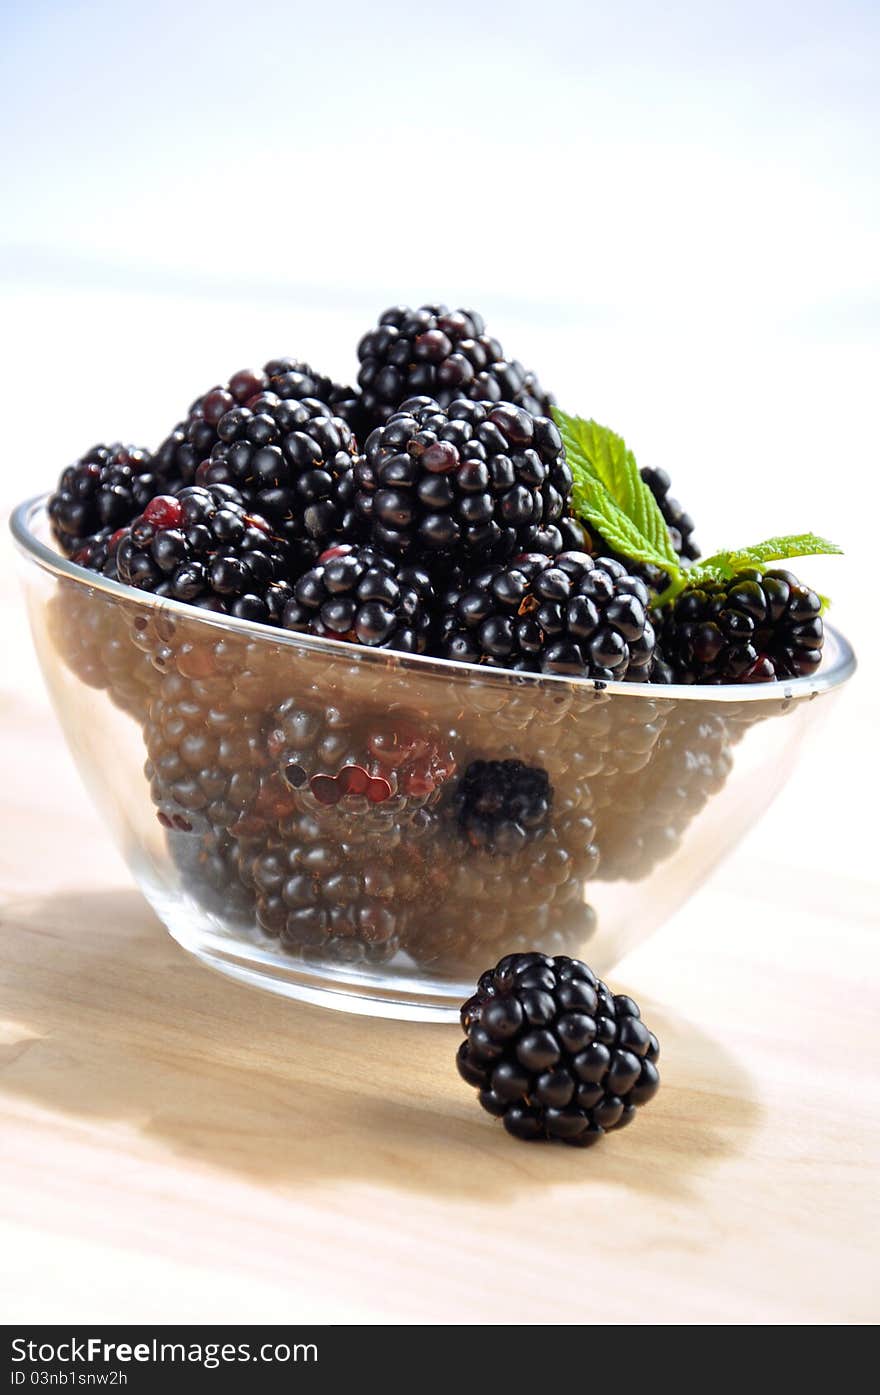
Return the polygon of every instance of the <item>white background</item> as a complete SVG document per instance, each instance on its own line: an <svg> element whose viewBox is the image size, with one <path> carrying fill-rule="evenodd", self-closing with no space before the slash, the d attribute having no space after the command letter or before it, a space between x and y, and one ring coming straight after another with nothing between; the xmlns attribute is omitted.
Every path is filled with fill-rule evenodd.
<svg viewBox="0 0 880 1395"><path fill-rule="evenodd" d="M472 3L450 0L429 10L397 0L317 6L298 3L18 3L4 10L0 84L3 172L0 504L49 486L61 466L101 438L155 444L201 390L243 365L290 352L344 379L356 375L355 342L386 304L437 299L479 308L509 353L532 365L564 405L622 431L642 463L664 464L697 523L704 550L812 528L846 546L846 558L803 562L802 575L835 599L834 618L855 636L864 668L848 710L874 718L867 681L880 647L868 581L875 566L878 500L880 9L866 0L739 3ZM25 685L33 665L20 623L9 686Z"/></svg>

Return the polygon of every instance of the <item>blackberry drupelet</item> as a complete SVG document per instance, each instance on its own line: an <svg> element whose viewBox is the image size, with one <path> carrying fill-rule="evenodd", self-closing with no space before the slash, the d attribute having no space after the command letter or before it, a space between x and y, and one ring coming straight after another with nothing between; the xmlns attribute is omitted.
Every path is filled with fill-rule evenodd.
<svg viewBox="0 0 880 1395"><path fill-rule="evenodd" d="M570 552L551 559L535 553L515 558L511 563L491 565L445 593L439 643L443 656L463 662L482 663L516 670L608 680L647 681L654 661L655 633L648 616L649 594L644 581L627 573L622 563L606 558L595 559L584 553Z"/></svg>
<svg viewBox="0 0 880 1395"><path fill-rule="evenodd" d="M457 398L445 409L430 397L410 399L368 438L364 455L355 465L357 511L370 524L373 541L382 548L403 553L412 549L485 557L506 556L527 545L535 530L554 526L563 518L572 483L559 432L551 420L508 402L475 402Z"/></svg>
<svg viewBox="0 0 880 1395"><path fill-rule="evenodd" d="M675 681L685 683L763 682L800 677L815 673L821 662L824 633L821 598L785 569L765 571L748 568L740 570L730 581L706 581L686 588L669 608L656 612L661 650Z"/></svg>
<svg viewBox="0 0 880 1395"><path fill-rule="evenodd" d="M423 653L426 647L434 597L430 574L424 567L401 563L368 546L337 544L322 554L316 566L303 574L295 584L292 598L286 605L280 621L285 628L344 640L371 647L393 649L409 653Z"/></svg>
<svg viewBox="0 0 880 1395"><path fill-rule="evenodd" d="M470 845L505 854L516 853L528 842L541 837L546 833L553 799L553 792L546 769L525 764L517 759L502 760L477 760L470 763L456 787L453 799L458 825Z"/></svg>
<svg viewBox="0 0 880 1395"><path fill-rule="evenodd" d="M556 1139L581 1148L597 1142L604 1133L630 1124L638 1107L649 1102L659 1089L658 1041L641 1020L638 1006L629 997L614 994L579 960L534 953L508 955L480 977L477 993L462 1006L461 1019L466 1035L456 1058L462 1079L479 1090L481 1107L502 1119L509 1133L522 1140Z"/></svg>
<svg viewBox="0 0 880 1395"><path fill-rule="evenodd" d="M90 557L97 537L103 537L130 523L162 488L164 476L149 451L137 447L116 443L95 446L76 462L62 470L56 491L49 499L47 509L53 532L63 552L83 565L91 566Z"/></svg>
<svg viewBox="0 0 880 1395"><path fill-rule="evenodd" d="M262 370L244 369L234 374L225 385L217 385L193 402L184 420L178 423L156 452L156 464L164 479L176 482L176 488L194 483L198 466L207 460L218 440L217 425L225 414L238 406L245 406L258 395L268 392L286 400L319 399L330 407L333 413L344 418L353 426L362 419L360 398L355 389L345 387L314 371L309 365L291 358L278 358L268 362Z"/></svg>
<svg viewBox="0 0 880 1395"><path fill-rule="evenodd" d="M486 334L483 318L471 310L449 310L443 305L427 305L415 310L401 305L384 311L377 326L361 339L357 353L361 364L358 379L365 413L374 426L384 423L408 397L427 395L446 406L459 397L491 402L510 401L534 414L548 415L553 398L544 392L534 374L527 372L519 362L505 359L500 343Z"/></svg>
<svg viewBox="0 0 880 1395"><path fill-rule="evenodd" d="M115 551L119 579L134 587L212 610L255 621L277 623L292 593L288 579L293 565L290 547L272 534L267 521L248 512L238 492L225 484L208 487L189 486L175 496L158 495L126 531Z"/></svg>
<svg viewBox="0 0 880 1395"><path fill-rule="evenodd" d="M251 398L247 406L234 407L216 423L217 440L208 459L197 468L196 480L200 485L227 484L239 490L247 506L270 522L275 532L291 539L310 539L320 543L334 535L355 534L356 522L353 507L355 484L352 465L356 452L355 438L347 422L333 414L329 406L316 398L287 399L268 391Z"/></svg>
<svg viewBox="0 0 880 1395"><path fill-rule="evenodd" d="M643 467L640 471L643 481L647 484L659 507L667 526L675 552L684 562L697 560L701 554L700 549L693 537L695 526L693 520L670 493L672 483L669 474L664 470L652 467Z"/></svg>

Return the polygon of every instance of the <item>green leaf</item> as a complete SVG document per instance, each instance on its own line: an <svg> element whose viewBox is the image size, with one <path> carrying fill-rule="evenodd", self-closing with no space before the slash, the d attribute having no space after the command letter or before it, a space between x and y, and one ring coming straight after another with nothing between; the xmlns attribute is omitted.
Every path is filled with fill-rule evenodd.
<svg viewBox="0 0 880 1395"><path fill-rule="evenodd" d="M575 480L575 505L602 533L611 546L634 560L651 562L669 572L676 573L680 565L671 541L666 523L651 491L642 479L634 457L620 436L592 420L571 416L555 407L553 413L564 442L567 459ZM615 506L616 533L627 545L620 544L605 531L605 527L594 514L609 512L606 494Z"/></svg>
<svg viewBox="0 0 880 1395"><path fill-rule="evenodd" d="M810 555L842 554L843 549L828 540L811 533L773 537L763 542L742 549L722 551L698 563L690 574L705 574L707 578L729 579L738 571L747 567L763 567L772 562Z"/></svg>
<svg viewBox="0 0 880 1395"><path fill-rule="evenodd" d="M745 548L721 551L681 571L659 598L656 604L663 605L674 599L685 587L698 586L703 582L731 580L742 569L751 567L762 569L769 563L787 560L798 557L818 555L841 555L843 550L838 545L812 533L778 536Z"/></svg>

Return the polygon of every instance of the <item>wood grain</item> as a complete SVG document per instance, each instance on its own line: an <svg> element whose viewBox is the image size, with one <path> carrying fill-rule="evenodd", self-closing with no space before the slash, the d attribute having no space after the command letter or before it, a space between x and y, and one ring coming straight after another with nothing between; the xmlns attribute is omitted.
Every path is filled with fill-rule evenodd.
<svg viewBox="0 0 880 1395"><path fill-rule="evenodd" d="M662 1043L662 1092L631 1129L588 1152L517 1145L479 1109L453 1069L457 1030L354 1018L288 1003L233 984L200 967L173 944L129 881L80 787L32 667L19 618L8 617L17 663L3 699L2 874L4 891L0 1057L0 1236L6 1321L205 1321L836 1323L876 1320L878 1108L876 883L867 828L827 818L822 869L807 833L827 806L827 791L870 736L872 715L856 696L833 717L803 770L753 835L685 911L620 966L612 984L635 995Z"/></svg>

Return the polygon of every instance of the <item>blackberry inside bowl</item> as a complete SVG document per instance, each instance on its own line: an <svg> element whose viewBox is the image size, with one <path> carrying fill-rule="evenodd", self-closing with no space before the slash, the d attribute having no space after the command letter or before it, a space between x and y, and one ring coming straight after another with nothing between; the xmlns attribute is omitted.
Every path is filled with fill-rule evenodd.
<svg viewBox="0 0 880 1395"><path fill-rule="evenodd" d="M602 974L682 904L750 826L786 780L802 740L855 668L847 641L830 629L823 666L815 676L772 685L693 687L570 680L353 646L148 596L61 558L50 543L44 498L20 506L13 519L35 642L55 707L74 757L139 885L176 940L208 964L249 983L351 1011L451 1021L484 963L520 948L584 957Z"/></svg>

